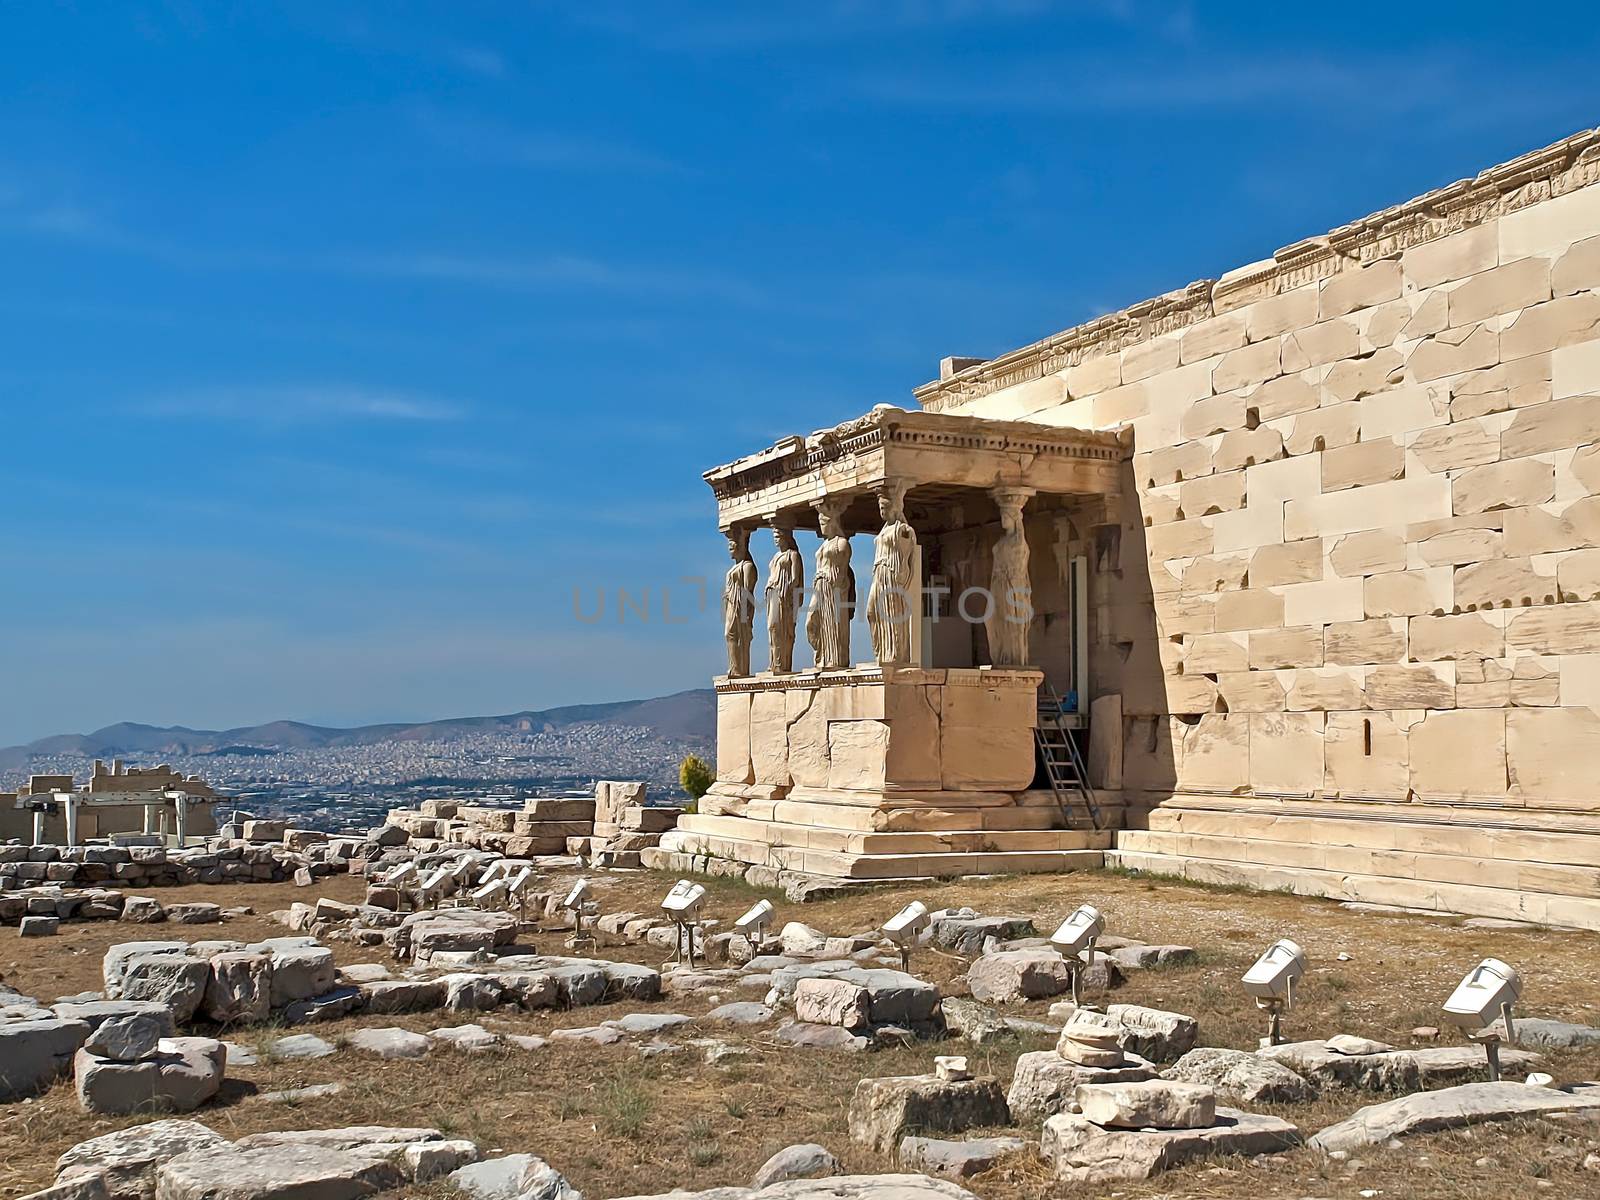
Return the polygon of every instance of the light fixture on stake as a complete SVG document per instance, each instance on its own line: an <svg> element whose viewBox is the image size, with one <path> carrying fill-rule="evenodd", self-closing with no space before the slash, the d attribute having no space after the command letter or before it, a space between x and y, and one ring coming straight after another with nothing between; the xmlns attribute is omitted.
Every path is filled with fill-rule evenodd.
<svg viewBox="0 0 1600 1200"><path fill-rule="evenodd" d="M579 878L562 903L562 907L573 914L574 930L566 945L573 950L592 950L598 948L598 942L592 931L586 928L584 923L585 917L598 914L598 902L590 898L590 884L587 878Z"/></svg>
<svg viewBox="0 0 1600 1200"><path fill-rule="evenodd" d="M745 936L755 953L760 955L767 928L773 918L775 910L770 900L762 899L755 904L734 923L735 931Z"/></svg>
<svg viewBox="0 0 1600 1200"><path fill-rule="evenodd" d="M1269 1013L1269 1034L1259 1042L1264 1047L1282 1044L1281 1015L1292 1007L1295 986L1307 967L1307 960L1303 950L1292 940L1280 939L1269 947L1242 977L1243 990L1254 999L1258 1008Z"/></svg>
<svg viewBox="0 0 1600 1200"><path fill-rule="evenodd" d="M921 901L912 901L881 927L881 932L896 945L900 955L902 970L909 972L911 949L930 923L931 917L928 908Z"/></svg>
<svg viewBox="0 0 1600 1200"><path fill-rule="evenodd" d="M1515 1041L1512 1007L1520 997L1522 986L1520 976L1514 968L1497 959L1486 958L1466 975L1445 1003L1443 1009L1447 1022L1463 1031L1469 1040L1479 1042L1485 1046L1490 1081L1500 1080L1499 1047L1503 1032L1494 1026L1497 1020L1504 1019L1503 1039Z"/></svg>
<svg viewBox="0 0 1600 1200"><path fill-rule="evenodd" d="M524 867L507 881L507 889L508 901L514 901L518 910L519 921L525 920L529 886L533 876L532 867Z"/></svg>
<svg viewBox="0 0 1600 1200"><path fill-rule="evenodd" d="M1077 1007L1083 1007L1081 978L1084 968L1093 964L1094 944L1104 931L1104 919L1099 910L1092 905L1084 904L1067 917L1051 936L1051 941L1063 956L1067 965L1073 1003Z"/></svg>
<svg viewBox="0 0 1600 1200"><path fill-rule="evenodd" d="M500 906L506 898L507 888L506 882L502 879L494 879L481 885L471 893L471 899L475 907L486 910Z"/></svg>
<svg viewBox="0 0 1600 1200"><path fill-rule="evenodd" d="M690 880L680 880L672 888L662 902L661 907L664 913L675 925L675 945L673 962L686 962L690 967L694 966L695 935L700 919L700 912L705 895L705 887Z"/></svg>

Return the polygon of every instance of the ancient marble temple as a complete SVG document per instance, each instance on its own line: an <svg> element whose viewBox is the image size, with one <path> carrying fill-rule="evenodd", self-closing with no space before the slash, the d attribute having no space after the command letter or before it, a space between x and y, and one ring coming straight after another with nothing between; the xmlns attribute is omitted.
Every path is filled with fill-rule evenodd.
<svg viewBox="0 0 1600 1200"><path fill-rule="evenodd" d="M1051 869L1098 861L1342 898L1600 927L1600 131L1589 131L1233 270L987 361L948 359L909 412L890 406L805 438L794 437L707 473L732 557L724 600L729 672L718 680L718 783L671 839L670 851L833 875L886 877ZM1040 784L1033 732L1040 693L1061 696L1083 739L1105 831L1078 827ZM870 637L850 643L852 611L864 612ZM870 535L874 553L852 557L852 535Z"/></svg>

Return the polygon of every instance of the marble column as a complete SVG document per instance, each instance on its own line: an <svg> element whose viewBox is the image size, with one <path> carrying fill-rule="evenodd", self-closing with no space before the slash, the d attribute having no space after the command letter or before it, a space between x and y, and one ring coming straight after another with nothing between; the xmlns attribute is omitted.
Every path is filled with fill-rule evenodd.
<svg viewBox="0 0 1600 1200"><path fill-rule="evenodd" d="M770 670L774 673L791 673L799 610L804 590L804 573L803 560L796 543L792 518L776 514L771 521L776 551L771 559L765 590Z"/></svg>
<svg viewBox="0 0 1600 1200"><path fill-rule="evenodd" d="M732 563L726 575L722 600L725 643L727 648L729 676L749 676L751 662L757 569L749 551L750 528L736 525L725 531Z"/></svg>
<svg viewBox="0 0 1600 1200"><path fill-rule="evenodd" d="M917 536L904 515L905 482L889 481L881 487L878 497L879 514L883 523L876 537L867 615L875 659L882 664L909 664L913 658L911 642L912 608L920 603Z"/></svg>
<svg viewBox="0 0 1600 1200"><path fill-rule="evenodd" d="M997 488L990 492L1000 512L1001 533L992 550L991 601L987 632L993 666L1027 667L1030 658L1029 636L1034 612L1029 571L1029 551L1023 524L1023 508L1034 490L1023 488Z"/></svg>
<svg viewBox="0 0 1600 1200"><path fill-rule="evenodd" d="M812 595L806 621L807 636L818 669L844 669L850 666L850 626L855 594L855 584L851 564L851 543L841 523L850 498L842 496L827 496L813 503L819 518L821 542L816 553Z"/></svg>

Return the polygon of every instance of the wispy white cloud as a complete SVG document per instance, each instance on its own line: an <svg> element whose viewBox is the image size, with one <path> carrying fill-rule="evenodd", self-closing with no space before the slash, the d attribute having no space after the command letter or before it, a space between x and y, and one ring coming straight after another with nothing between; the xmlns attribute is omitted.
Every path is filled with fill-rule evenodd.
<svg viewBox="0 0 1600 1200"><path fill-rule="evenodd" d="M413 119L419 132L434 145L478 162L532 169L573 172L680 173L687 169L664 156L621 142L539 130L524 129L472 115L442 110L426 103L413 109Z"/></svg>
<svg viewBox="0 0 1600 1200"><path fill-rule="evenodd" d="M265 425L301 425L311 423L359 421L402 422L433 422L457 420L466 414L464 409L455 404L409 394L341 385L227 385L202 387L138 400L126 406L131 413L150 418L242 422Z"/></svg>
<svg viewBox="0 0 1600 1200"><path fill-rule="evenodd" d="M503 55L489 47L462 44L446 48L446 56L451 62L468 73L489 79L503 79L509 74L508 66Z"/></svg>

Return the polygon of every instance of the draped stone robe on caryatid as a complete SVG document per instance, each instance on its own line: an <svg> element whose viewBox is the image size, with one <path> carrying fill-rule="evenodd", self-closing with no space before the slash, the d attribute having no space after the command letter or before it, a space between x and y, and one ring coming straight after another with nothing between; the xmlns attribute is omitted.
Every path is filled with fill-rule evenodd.
<svg viewBox="0 0 1600 1200"><path fill-rule="evenodd" d="M797 547L793 530L785 526L775 526L773 530L776 550L769 564L768 580L765 587L770 670L775 673L791 673L799 607L804 591L803 559Z"/></svg>
<svg viewBox="0 0 1600 1200"><path fill-rule="evenodd" d="M851 543L842 525L843 505L837 498L830 497L816 504L822 541L816 553L812 596L806 622L806 634L819 669L844 669L850 665L850 623L855 597L855 586L851 563Z"/></svg>
<svg viewBox="0 0 1600 1200"><path fill-rule="evenodd" d="M920 602L920 590L917 586L917 538L903 511L904 487L890 485L880 495L878 501L882 525L876 539L867 613L875 660L885 664L906 664L912 661L911 643L912 605Z"/></svg>

